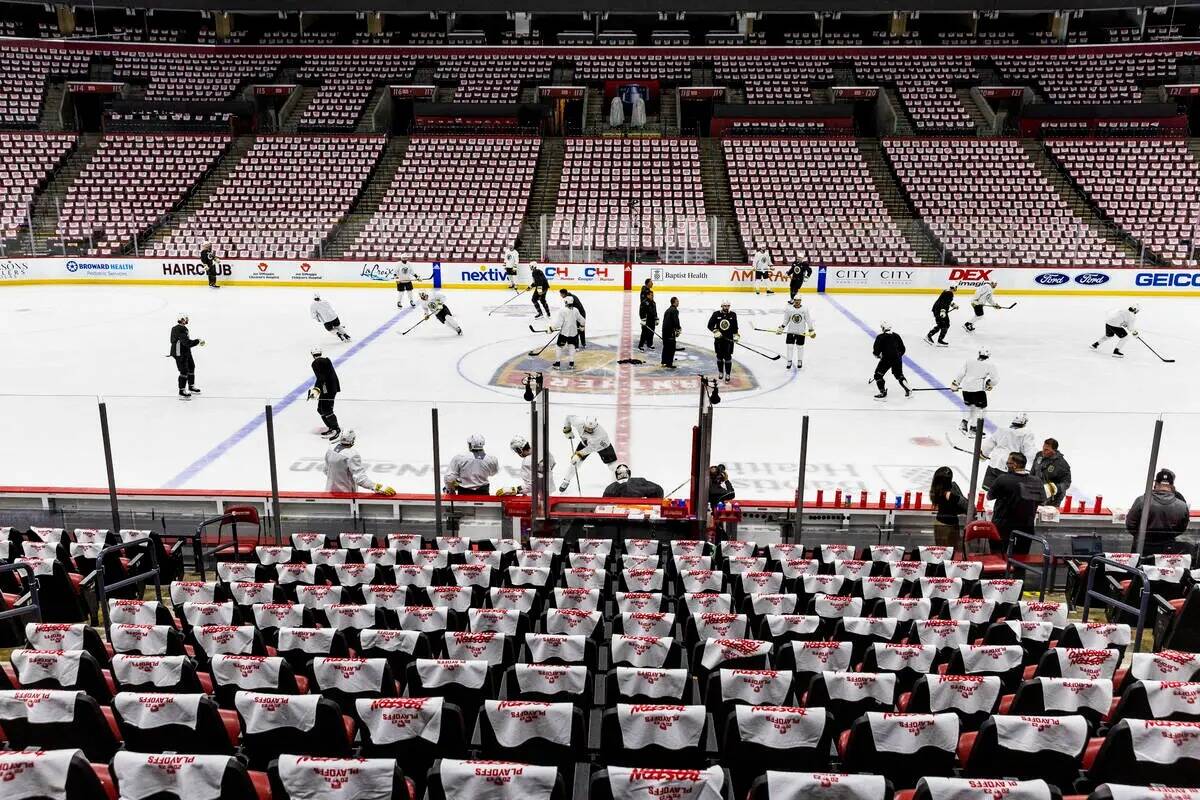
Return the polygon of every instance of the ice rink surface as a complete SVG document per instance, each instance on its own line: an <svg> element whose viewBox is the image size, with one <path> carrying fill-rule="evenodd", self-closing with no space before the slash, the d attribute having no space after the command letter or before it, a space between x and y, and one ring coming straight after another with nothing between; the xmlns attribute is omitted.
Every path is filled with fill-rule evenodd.
<svg viewBox="0 0 1200 800"><path fill-rule="evenodd" d="M534 313L526 295L487 316L512 293L506 290L447 291L448 304L465 330L461 338L432 318L401 337L420 317L420 308L397 308L394 290L324 289L354 339L344 345L310 318L311 288L12 286L0 291L0 441L0 485L100 487L106 483L96 399L107 401L118 485L125 488L262 489L269 487L264 407L273 404L281 490L324 490L322 425L305 392L312 383L310 348L320 343L335 361L343 389L335 407L343 429L354 429L371 477L402 492L432 492L430 408L439 408L443 462L464 449L468 434L482 433L503 467L493 486L516 484L519 461L507 446L512 435L530 431L519 381L524 369L545 370L552 397L551 437L560 480L570 449L559 428L566 413L593 415L613 434L620 460L669 491L687 477L691 430L697 416L698 374L714 370L707 318L726 295L739 315L743 343L784 353L783 337L750 329L780 325L787 295L680 293L684 351L673 374L659 368L659 352L637 352L637 293L579 292L586 307L588 344L572 374L551 373L548 361L528 356L550 337L528 330ZM946 349L924 344L934 295L804 295L819 334L806 345L804 370L789 374L783 364L737 348L734 376L715 411L714 458L727 464L741 499L786 499L795 491L801 415L811 415L807 488L871 493L922 490L936 466L951 464L965 486L971 458L948 445L962 415L956 394L920 391L907 400L889 376L889 399L874 401L872 341L881 321L888 320L908 345L906 369L912 388L944 386L981 345L989 348L1001 379L991 397L990 422L1006 426L1015 412L1026 411L1036 437L1056 437L1075 474L1071 495L1121 509L1142 489L1154 421L1161 413L1166 430L1159 463L1177 470L1182 491L1200 480L1200 396L1195 368L1196 303L1183 298L1140 298L1139 325L1149 344L1178 363L1164 365L1139 343L1126 339L1124 360L1090 351L1110 310L1132 302L1129 298L1005 296L1017 308L988 312L975 334L964 333L969 292L961 292ZM176 398L174 363L167 357L170 328L180 312L189 314L191 334L208 342L194 352L201 395L187 403ZM599 494L611 477L595 456L578 468L583 493ZM618 357L646 359L645 365L617 366ZM657 294L660 317L668 305L669 291Z"/></svg>

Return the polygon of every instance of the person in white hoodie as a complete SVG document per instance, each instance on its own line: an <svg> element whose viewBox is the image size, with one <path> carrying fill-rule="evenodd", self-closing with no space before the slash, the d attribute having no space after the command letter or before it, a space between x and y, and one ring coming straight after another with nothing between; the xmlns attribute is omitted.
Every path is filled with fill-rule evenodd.
<svg viewBox="0 0 1200 800"><path fill-rule="evenodd" d="M1092 349L1098 351L1101 344L1106 344L1111 340L1115 338L1117 342L1112 352L1113 357L1121 358L1125 356L1120 349L1122 341L1127 335L1140 336L1136 326L1136 316L1140 311L1140 305L1132 304L1125 308L1116 309L1106 318L1105 331L1104 337L1091 345Z"/></svg>
<svg viewBox="0 0 1200 800"><path fill-rule="evenodd" d="M989 280L978 286L970 302L976 320L964 323L964 329L968 332L975 332L976 324L982 321L985 307L1000 308L994 298L994 291L998 284L993 280Z"/></svg>
<svg viewBox="0 0 1200 800"><path fill-rule="evenodd" d="M313 318L324 326L327 331L334 332L340 341L350 341L351 337L342 325L336 312L328 300L323 300L319 294L315 294L310 307L310 313Z"/></svg>
<svg viewBox="0 0 1200 800"><path fill-rule="evenodd" d="M990 361L990 349L983 348L978 351L977 357L967 361L949 386L952 391L962 390L963 401L967 408L967 416L961 420L960 429L962 433L967 434L979 423L986 419L987 392L992 390L998 382L998 371Z"/></svg>
<svg viewBox="0 0 1200 800"><path fill-rule="evenodd" d="M1014 416L1008 428L1000 428L985 438L981 447L980 458L989 460L981 488L986 491L990 488L995 478L1007 471L1007 461L1010 453L1019 452L1026 456L1027 462L1031 464L1040 451L1040 444L1033 432L1027 428L1028 415L1022 412Z"/></svg>
<svg viewBox="0 0 1200 800"><path fill-rule="evenodd" d="M755 251L752 259L753 281L753 287L756 295L760 293L760 288L764 280L766 283L766 294L772 294L774 293L771 287L771 274L772 264L769 252L765 249L760 248Z"/></svg>
<svg viewBox="0 0 1200 800"><path fill-rule="evenodd" d="M552 364L553 369L561 369L564 358L567 360L566 369L575 369L575 353L580 343L580 333L585 324L583 318L574 304L573 298L569 296L564 299L564 305L556 317L552 330L557 330L559 334L556 345L556 359Z"/></svg>

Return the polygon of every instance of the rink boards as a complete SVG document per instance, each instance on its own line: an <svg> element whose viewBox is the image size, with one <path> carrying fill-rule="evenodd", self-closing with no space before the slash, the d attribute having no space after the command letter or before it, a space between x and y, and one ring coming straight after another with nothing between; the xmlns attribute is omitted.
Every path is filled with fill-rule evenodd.
<svg viewBox="0 0 1200 800"><path fill-rule="evenodd" d="M926 293L939 291L949 285L974 286L986 280L998 280L1000 294L1200 296L1200 270L1164 268L1023 267L1019 266L863 266L815 267L804 288L821 293ZM126 283L140 285L205 283L204 267L198 261L178 259L73 257L0 259L0 285ZM753 272L747 265L679 264L547 263L542 265L554 289L632 291L650 277L659 288L677 291L751 291ZM393 288L398 261L228 259L220 263L219 282L241 286L322 286L352 288ZM410 262L423 284L446 289L494 289L505 285L501 264L427 262ZM772 282L786 289L787 277L779 269L772 273ZM528 281L528 267L523 265L517 279L524 286Z"/></svg>

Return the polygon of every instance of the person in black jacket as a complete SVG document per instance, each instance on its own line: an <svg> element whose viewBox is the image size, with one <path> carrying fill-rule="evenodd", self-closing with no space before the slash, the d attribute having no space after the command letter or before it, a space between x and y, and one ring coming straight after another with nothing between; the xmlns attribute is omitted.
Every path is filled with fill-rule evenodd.
<svg viewBox="0 0 1200 800"><path fill-rule="evenodd" d="M312 367L315 378L314 386L308 390L308 399L318 398L317 411L326 428L320 435L335 441L341 432L334 408L335 398L340 389L340 383L332 361L327 357L323 356L321 348L312 348L311 355L313 356Z"/></svg>
<svg viewBox="0 0 1200 800"><path fill-rule="evenodd" d="M930 497L935 513L934 534L935 545L953 547L959 546L960 530L960 517L968 511L968 502L957 483L953 479L953 473L950 467L943 466L936 469L931 480Z"/></svg>
<svg viewBox="0 0 1200 800"><path fill-rule="evenodd" d="M812 274L812 269L808 262L800 259L794 260L785 274L789 279L789 287L790 299L794 300L796 296L800 291L804 283Z"/></svg>
<svg viewBox="0 0 1200 800"><path fill-rule="evenodd" d="M639 303L645 300L646 295L653 290L653 280L650 278L646 278L643 285L640 289L639 296Z"/></svg>
<svg viewBox="0 0 1200 800"><path fill-rule="evenodd" d="M1035 531L1037 508L1053 495L1053 487L1048 487L1026 470L1027 458L1022 452L1011 452L1007 461L1007 471L995 478L986 496L994 501L993 522L1000 534L1002 541L990 543L994 552L1006 552L1012 532L1017 531L1033 535ZM1023 537L1013 543L1013 553L1028 554L1032 540Z"/></svg>
<svg viewBox="0 0 1200 800"><path fill-rule="evenodd" d="M586 321L586 311L578 296L564 288L559 290L559 294L565 303L568 298L572 301L571 305L578 311L580 317ZM578 349L582 350L586 348L586 335L584 326L579 326L578 335L579 342Z"/></svg>
<svg viewBox="0 0 1200 800"><path fill-rule="evenodd" d="M718 373L718 378L722 377L727 384L731 379L732 365L732 355L735 343L740 337L738 333L738 322L736 313L730 310L730 303L726 300L721 303L720 310L713 312L708 322L708 328L714 337L714 349L716 357Z"/></svg>
<svg viewBox="0 0 1200 800"><path fill-rule="evenodd" d="M217 283L217 269L219 262L214 250L212 242L206 241L203 245L199 257L201 262L205 267L209 288L220 288Z"/></svg>
<svg viewBox="0 0 1200 800"><path fill-rule="evenodd" d="M540 318L544 315L550 318L550 312L546 298L550 290L550 286L544 272L536 262L530 262L531 278L532 301L536 312L535 319Z"/></svg>
<svg viewBox="0 0 1200 800"><path fill-rule="evenodd" d="M945 339L949 326L949 312L958 308L954 302L956 287L951 285L940 293L932 308L935 325L926 335L925 339L930 345L934 344L933 335L938 334L937 346L949 346Z"/></svg>
<svg viewBox="0 0 1200 800"><path fill-rule="evenodd" d="M887 398L887 390L884 381L884 375L890 370L903 389L906 397L911 395L911 391L907 384L903 369L903 357L906 351L902 338L897 334L893 332L889 323L885 322L881 324L881 333L876 337L873 348L873 355L879 359L873 377L879 392L874 399L883 400Z"/></svg>
<svg viewBox="0 0 1200 800"><path fill-rule="evenodd" d="M1186 543L1177 541L1177 537L1188 528L1190 517L1189 505L1174 489L1175 474L1170 469L1163 469L1156 474L1149 505L1146 536L1142 551L1143 555L1191 552L1194 548ZM1144 505L1144 496L1139 496L1133 501L1126 518L1126 529L1133 537L1135 547Z"/></svg>
<svg viewBox="0 0 1200 800"><path fill-rule="evenodd" d="M193 347L206 345L203 340L190 338L188 329L189 317L185 314L181 314L177 319L177 324L172 328L170 336L170 356L174 358L178 373L178 394L181 399L190 399L191 395L200 393L200 389L195 386L195 363L191 352Z"/></svg>
<svg viewBox="0 0 1200 800"><path fill-rule="evenodd" d="M677 338L682 332L680 324L678 307L679 303L678 297L671 297L669 307L665 312L662 319L662 333L663 347L661 364L664 368L675 369L674 360Z"/></svg>
<svg viewBox="0 0 1200 800"><path fill-rule="evenodd" d="M615 481L608 485L601 496L608 497L651 498L661 498L665 495L663 488L659 485L642 477L632 476L631 469L626 465L622 464L617 466L614 472Z"/></svg>
<svg viewBox="0 0 1200 800"><path fill-rule="evenodd" d="M710 507L715 510L718 503L723 502L729 502L736 498L736 494L724 464L718 464L709 467L709 489L708 496Z"/></svg>
<svg viewBox="0 0 1200 800"><path fill-rule="evenodd" d="M645 352L646 348L654 351L654 334L659 320L656 302L654 298L654 293L651 289L643 294L639 309L639 317L641 324L641 333L638 346L639 352Z"/></svg>

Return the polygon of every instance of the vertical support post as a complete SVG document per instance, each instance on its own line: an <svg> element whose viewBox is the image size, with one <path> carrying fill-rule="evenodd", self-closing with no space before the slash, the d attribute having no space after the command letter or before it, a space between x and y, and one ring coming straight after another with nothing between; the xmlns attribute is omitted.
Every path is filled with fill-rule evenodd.
<svg viewBox="0 0 1200 800"><path fill-rule="evenodd" d="M800 452L795 507L796 522L794 528L794 541L798 542L802 540L804 500L806 477L809 419L808 415L802 416Z"/></svg>
<svg viewBox="0 0 1200 800"><path fill-rule="evenodd" d="M280 513L279 494L275 440L273 422L273 407L268 403L265 407L265 417L272 499L272 513L275 523L275 544L280 545L282 534L282 523Z"/></svg>
<svg viewBox="0 0 1200 800"><path fill-rule="evenodd" d="M1163 421L1161 417L1155 421L1151 451L1143 497L1142 512L1139 521L1137 537L1134 543L1134 552L1141 553L1144 546L1148 523L1149 512L1163 429Z"/></svg>
<svg viewBox="0 0 1200 800"><path fill-rule="evenodd" d="M542 499L542 524L541 531L548 532L550 527L550 497L553 484L552 478L550 449L549 422L550 415L549 392L544 387L540 395L542 406L540 417L542 428L541 440L542 444L542 464L540 478L543 482L541 495ZM535 476L539 475L535 470Z"/></svg>
<svg viewBox="0 0 1200 800"><path fill-rule="evenodd" d="M539 219L539 261L546 261L547 223L547 216L544 212Z"/></svg>
<svg viewBox="0 0 1200 800"><path fill-rule="evenodd" d="M104 455L106 468L112 521L112 531L114 535L121 529L116 484L106 403L100 399L98 406Z"/></svg>
<svg viewBox="0 0 1200 800"><path fill-rule="evenodd" d="M27 221L27 226L29 239L30 255L37 255L33 220L32 219L32 209L33 205L32 202L26 207Z"/></svg>
<svg viewBox="0 0 1200 800"><path fill-rule="evenodd" d="M981 451L983 435L984 422L981 418L975 425L972 453L972 464L968 500L967 523L974 521L976 514L976 496L979 484L979 460L978 455Z"/></svg>
<svg viewBox="0 0 1200 800"><path fill-rule="evenodd" d="M531 450L530 457L531 478L530 483L530 535L534 535L535 527L535 522L537 518L539 500L541 496L541 481L537 471L541 456L538 417L537 398L535 397L530 403L531 432L529 441Z"/></svg>
<svg viewBox="0 0 1200 800"><path fill-rule="evenodd" d="M435 531L437 536L443 536L443 519L442 496L440 476L440 452L438 408L431 409L432 430L433 472L435 507Z"/></svg>

